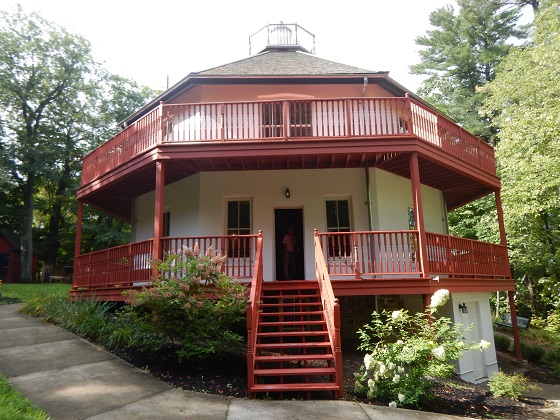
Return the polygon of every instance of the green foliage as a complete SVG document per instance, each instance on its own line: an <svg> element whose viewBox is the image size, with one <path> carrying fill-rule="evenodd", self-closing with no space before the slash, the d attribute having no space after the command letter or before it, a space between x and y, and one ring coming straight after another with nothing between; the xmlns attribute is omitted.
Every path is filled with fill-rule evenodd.
<svg viewBox="0 0 560 420"><path fill-rule="evenodd" d="M494 116L496 125L500 127L498 145L496 150L499 172L502 179L502 198L512 266L515 272L520 303L529 309L533 315L544 315L547 310L560 304L560 196L558 192L560 188L560 119L560 103L557 99L560 94L560 73L556 63L560 62L560 12L557 1L543 1L536 16L530 42L523 48L514 49L502 63L496 79L485 88L489 95L485 104L486 114Z"/></svg>
<svg viewBox="0 0 560 420"><path fill-rule="evenodd" d="M501 396L512 399L517 400L528 390L539 390L540 388L531 382L523 375L515 373L511 375L508 375L500 371L490 378L488 382L488 385L492 394L496 396Z"/></svg>
<svg viewBox="0 0 560 420"><path fill-rule="evenodd" d="M503 7L503 0L457 0L458 10L449 5L439 8L430 14L430 23L434 28L416 39L416 44L423 48L420 52L421 62L410 67L412 74L428 75L419 92L433 104L458 121L470 131L491 143L495 133L489 123L488 117L478 112L486 94L478 89L495 78L497 65L507 54L512 45L514 39L523 39L526 33L516 25L520 15L520 7Z"/></svg>
<svg viewBox="0 0 560 420"><path fill-rule="evenodd" d="M144 351L156 350L162 347L165 341L161 334L142 318L130 313L126 308L114 315L114 304L107 302L103 302L84 300L75 302L71 302L67 297L54 295L49 296L45 295L33 298L26 302L23 312L60 326L74 333L89 339L97 340L110 348L125 348L134 347Z"/></svg>
<svg viewBox="0 0 560 420"><path fill-rule="evenodd" d="M205 358L210 355L221 356L240 347L244 339L233 330L243 320L246 303L246 291L244 287L224 275L221 269L225 257L213 255L211 248L205 255L201 255L197 245L194 250L186 248L182 253L167 255L163 261L157 263L158 278L154 281L152 287L128 293L130 304L140 315L145 317L158 330L167 335L169 339L180 344L177 354L182 358Z"/></svg>
<svg viewBox="0 0 560 420"><path fill-rule="evenodd" d="M0 374L0 419L23 420L48 420L50 417L43 411L34 406L31 402L22 396L10 383L7 378Z"/></svg>
<svg viewBox="0 0 560 420"><path fill-rule="evenodd" d="M545 353L545 349L542 347L536 344L529 343L522 341L521 344L522 357L532 363L536 363L540 362Z"/></svg>
<svg viewBox="0 0 560 420"><path fill-rule="evenodd" d="M497 351L506 352L508 352L511 346L511 342L510 338L501 334L494 334L494 337L495 347Z"/></svg>
<svg viewBox="0 0 560 420"><path fill-rule="evenodd" d="M355 390L359 393L365 393L369 399L377 399L383 401L391 401L389 405L396 406L417 407L420 400L429 394L430 383L429 378L447 378L455 371L451 361L456 360L467 350L481 350L488 347L490 343L483 341L479 343L466 343L464 336L466 329L452 322L449 318L438 316L437 308L443 305L448 298L450 292L442 289L435 293L432 300L430 313L418 313L411 315L405 310L389 312L373 313L371 322L365 325L359 332L361 342L359 349L367 352L359 373L355 373L356 379Z"/></svg>

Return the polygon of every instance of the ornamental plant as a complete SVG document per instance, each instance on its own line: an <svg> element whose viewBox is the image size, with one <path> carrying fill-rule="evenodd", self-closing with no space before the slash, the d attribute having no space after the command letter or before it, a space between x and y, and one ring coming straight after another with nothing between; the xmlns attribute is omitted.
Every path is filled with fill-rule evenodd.
<svg viewBox="0 0 560 420"><path fill-rule="evenodd" d="M389 407L412 407L417 408L420 398L427 395L431 386L430 378L445 378L451 376L454 370L452 361L458 359L464 351L473 349L482 350L489 347L490 343L483 340L479 343L466 343L465 333L469 329L459 324L455 324L448 318L438 315L437 310L449 299L449 292L442 288L432 296L431 303L426 313L409 314L407 310L373 312L371 322L358 331L361 343L358 348L367 352L360 370L356 374L355 391L360 394L366 394L368 399L374 400L389 401Z"/></svg>
<svg viewBox="0 0 560 420"><path fill-rule="evenodd" d="M168 254L163 260L155 263L158 275L151 287L128 293L129 302L137 316L147 321L168 337L171 343L177 346L177 354L181 359L196 358L202 359L211 355L222 356L233 350L241 348L244 338L234 330L243 319L246 302L246 290L244 286L235 282L221 271L225 256L216 255L210 247L205 254L201 254L197 243L193 249L185 247L181 252Z"/></svg>

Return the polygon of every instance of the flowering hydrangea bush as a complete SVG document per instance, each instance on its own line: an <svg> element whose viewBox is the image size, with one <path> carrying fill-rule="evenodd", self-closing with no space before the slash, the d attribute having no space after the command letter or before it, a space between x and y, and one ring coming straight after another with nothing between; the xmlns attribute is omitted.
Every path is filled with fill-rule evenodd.
<svg viewBox="0 0 560 420"><path fill-rule="evenodd" d="M431 385L429 378L447 378L454 372L453 360L457 360L463 352L472 349L484 350L491 344L483 340L479 343L466 343L464 335L468 328L453 323L449 318L437 316L437 309L449 299L449 292L443 289L438 291L432 296L429 312L410 315L407 310L374 312L370 323L365 325L359 332L361 342L359 349L367 352L364 358L364 362L356 376L355 392L367 394L367 399L389 401L389 407L405 406L410 407L417 407L421 397L427 394Z"/></svg>
<svg viewBox="0 0 560 420"><path fill-rule="evenodd" d="M234 332L235 327L242 322L246 303L246 290L244 286L234 282L221 271L225 258L214 253L211 248L203 255L196 244L193 249L185 248L181 253L169 254L161 261L154 264L158 274L151 287L128 293L129 303L139 318L146 319L178 346L177 354L182 358L203 358L212 354L217 355L225 354L232 349L239 348L243 341L242 336Z"/></svg>

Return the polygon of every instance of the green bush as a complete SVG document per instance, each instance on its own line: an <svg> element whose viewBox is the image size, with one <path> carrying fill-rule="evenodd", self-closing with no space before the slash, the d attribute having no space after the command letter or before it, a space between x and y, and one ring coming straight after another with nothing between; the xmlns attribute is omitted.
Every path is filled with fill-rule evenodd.
<svg viewBox="0 0 560 420"><path fill-rule="evenodd" d="M141 291L133 291L127 294L134 313L152 324L154 328L165 334L171 341L179 346L177 353L181 359L195 358L202 359L212 355L220 357L243 347L243 337L234 332L237 325L243 321L246 305L246 290L244 286L233 281L222 272L221 267L226 257L213 255L211 248L205 255L201 255L197 245L193 250L187 248L181 253L167 255L164 260L156 264L158 277L150 288L145 288Z"/></svg>
<svg viewBox="0 0 560 420"><path fill-rule="evenodd" d="M506 352L508 352L511 346L511 342L510 338L501 334L494 334L495 347L497 351Z"/></svg>
<svg viewBox="0 0 560 420"><path fill-rule="evenodd" d="M542 358L542 362L547 366L553 370L555 376L560 379L560 352L553 350L551 351L547 351L543 357Z"/></svg>
<svg viewBox="0 0 560 420"><path fill-rule="evenodd" d="M527 360L532 363L536 363L540 362L545 353L545 349L538 345L530 343L525 342L521 341L521 350L523 358Z"/></svg>
<svg viewBox="0 0 560 420"><path fill-rule="evenodd" d="M512 399L517 400L528 390L539 390L540 388L536 385L532 383L523 375L515 373L511 375L508 375L500 371L489 379L488 384L491 393L496 396L503 396Z"/></svg>
<svg viewBox="0 0 560 420"><path fill-rule="evenodd" d="M448 290L439 290L432 297L429 313L418 313L412 316L405 310L372 314L372 321L359 330L361 343L359 349L366 351L364 363L356 375L355 392L366 394L368 399L388 401L390 406L408 406L417 407L420 399L428 395L431 382L427 379L436 377L443 378L451 376L454 371L454 365L450 362L458 359L464 351L471 349L483 350L491 344L483 340L479 343L467 343L464 337L465 330L460 326L453 323L449 318L437 316L437 308L445 303L449 296Z"/></svg>

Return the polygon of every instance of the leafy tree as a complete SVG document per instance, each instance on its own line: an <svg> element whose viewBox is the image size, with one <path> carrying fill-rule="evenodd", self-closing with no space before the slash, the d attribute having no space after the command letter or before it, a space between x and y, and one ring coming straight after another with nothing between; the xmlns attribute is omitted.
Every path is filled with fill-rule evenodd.
<svg viewBox="0 0 560 420"><path fill-rule="evenodd" d="M35 13L27 15L19 5L14 13L0 12L0 103L3 108L4 134L1 139L0 162L9 177L9 181L16 185L22 202L22 213L20 234L22 246L21 280L31 280L31 266L33 251L32 230L33 224L34 196L38 184L49 175L59 158L60 137L53 137L53 124L48 121L56 121L56 114L62 104L70 104L79 90L75 87L84 82L94 64L91 56L89 44L84 38L70 34L60 27L45 20Z"/></svg>
<svg viewBox="0 0 560 420"><path fill-rule="evenodd" d="M12 230L19 224L22 238L23 262L22 279L30 279L30 263L33 252L32 232L36 233L36 239L45 256L46 264L53 265L60 259L64 263L70 263L74 246L75 224L74 190L78 187L82 157L87 153L119 131L118 123L158 93L123 77L107 74L92 59L88 42L80 36L76 36L34 14L26 15L19 6L13 15L3 11L0 17L0 101L6 109L0 116L0 164L2 172L0 196L6 204L0 212L0 227L8 227ZM107 216L103 216L90 209L85 212L84 225L92 224L97 231L102 244L118 245L128 238L129 228ZM90 236L94 249L96 235ZM15 220L22 214L22 221Z"/></svg>
<svg viewBox="0 0 560 420"><path fill-rule="evenodd" d="M560 18L559 1L542 1L536 17L531 41L526 47L513 50L501 66L501 70L495 81L488 85L489 98L486 103L486 112L498 115L496 123L500 126L499 141L496 151L499 169L503 184L504 215L511 251L512 262L518 282L518 290L524 291L530 308L533 313L545 314L545 308L560 305L560 119L560 69L557 64L560 60Z"/></svg>
<svg viewBox="0 0 560 420"><path fill-rule="evenodd" d="M516 26L520 15L520 7L503 8L503 2L499 0L458 0L458 9L457 14L452 6L448 5L431 12L430 23L434 28L416 39L416 44L423 48L420 52L421 63L410 66L411 73L428 76L418 92L440 109L458 121L476 135L491 143L495 134L491 129L489 117L479 112L485 95L479 91L480 87L494 79L496 72L496 67L509 51L514 39L523 39L526 33Z"/></svg>

